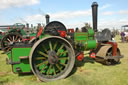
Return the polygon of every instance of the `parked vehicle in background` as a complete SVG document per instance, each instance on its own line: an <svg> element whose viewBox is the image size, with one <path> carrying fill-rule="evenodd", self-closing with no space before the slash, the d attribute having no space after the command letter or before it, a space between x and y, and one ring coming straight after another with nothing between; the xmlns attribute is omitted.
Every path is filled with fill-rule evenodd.
<svg viewBox="0 0 128 85"><path fill-rule="evenodd" d="M128 42L128 25L124 25L121 27L121 31L124 32L125 36L123 37L125 37L125 41Z"/></svg>
<svg viewBox="0 0 128 85"><path fill-rule="evenodd" d="M29 42L29 40L30 40L36 36L36 33L29 32L29 35L27 31L30 30L31 32L31 29L29 29L29 26L25 26L24 24L20 23L16 23L13 25L4 25L0 26L0 28L6 30L6 33L1 34L0 38L1 40L0 39L1 44L0 42L1 46L1 49L5 51L5 50L9 50L10 49L8 45L12 45L16 42L21 42L22 41Z"/></svg>

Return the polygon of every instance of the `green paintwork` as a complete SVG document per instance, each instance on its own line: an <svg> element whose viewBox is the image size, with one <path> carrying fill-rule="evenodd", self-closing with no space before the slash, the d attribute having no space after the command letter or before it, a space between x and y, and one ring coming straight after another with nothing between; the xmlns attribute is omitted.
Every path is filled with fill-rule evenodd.
<svg viewBox="0 0 128 85"><path fill-rule="evenodd" d="M42 33L39 37L39 39L46 38L44 37L49 37L51 35L45 34Z"/></svg>
<svg viewBox="0 0 128 85"><path fill-rule="evenodd" d="M12 51L11 55L12 59L12 62L19 62L19 61L22 63L18 64L14 64L13 67L13 72L16 73L17 73L16 68L19 67L21 68L21 72L24 72L22 73L27 72L31 72L31 69L29 63L29 58L20 60L20 57L23 56L29 56L29 55L31 48L27 48L23 47L21 48L13 48ZM9 53L9 55L10 55L10 54Z"/></svg>
<svg viewBox="0 0 128 85"><path fill-rule="evenodd" d="M22 29L20 29L21 36L22 35L27 35L25 31Z"/></svg>
<svg viewBox="0 0 128 85"><path fill-rule="evenodd" d="M8 56L9 60L11 60L11 51L8 51L10 52L6 53Z"/></svg>
<svg viewBox="0 0 128 85"><path fill-rule="evenodd" d="M91 29L88 29L88 36L93 37L94 36L94 32L93 29L89 28Z"/></svg>
<svg viewBox="0 0 128 85"><path fill-rule="evenodd" d="M90 40L87 42L87 46L86 50L95 49L96 47L96 40Z"/></svg>
<svg viewBox="0 0 128 85"><path fill-rule="evenodd" d="M10 33L15 32L16 32L18 31L16 30L20 28L14 28L16 29L10 28L8 32ZM20 34L22 35L26 35L25 31L22 29L20 29Z"/></svg>
<svg viewBox="0 0 128 85"><path fill-rule="evenodd" d="M0 43L3 37L6 33L7 29L3 29L5 28L1 29L0 30Z"/></svg>
<svg viewBox="0 0 128 85"><path fill-rule="evenodd" d="M37 33L32 33L28 36L36 36Z"/></svg>
<svg viewBox="0 0 128 85"><path fill-rule="evenodd" d="M81 48L76 48L79 50L85 51L86 50L95 49L96 47L96 41L94 37L94 33L93 29L88 29L88 32L78 32L74 33L74 36L75 44L79 43L83 44L83 47Z"/></svg>
<svg viewBox="0 0 128 85"><path fill-rule="evenodd" d="M49 42L48 40L48 43L45 43L37 49L36 50L38 51L35 56L36 56L37 60L36 61L36 65L40 70L41 73L46 73L48 75L53 73L55 76L58 71L61 71L61 68L66 65L66 60L69 59L67 55L65 58L66 53L68 53L68 51L63 48L63 44L59 43L56 43L56 41L51 41ZM20 64L14 64L12 70L13 68L13 72L18 73L20 73L16 71L16 67L17 69L18 67L22 70L20 72L22 73L27 72L31 72L31 70L29 62L29 58L20 60L20 58L20 57L25 56L29 56L30 50L31 52L31 47L27 48L28 47L21 47L15 48L15 47L11 50L13 51L8 52L7 54L9 58L12 62L18 62L20 61ZM75 32L74 34L74 38L75 46L78 42L79 43L83 44L83 47L79 48L76 48L76 50L83 51L93 49L97 48L96 47L96 41L94 37L94 31L92 29L88 29L88 32ZM59 58L61 65L59 64L58 66L58 64L54 67L50 65L48 65L48 60L47 60L44 62L42 62L42 59L44 59L44 60L48 58L49 57L47 53L48 53L49 50L55 50L56 48L56 54L60 56L62 58ZM39 37L39 39L40 39L47 37L52 35L44 34L42 31L42 33ZM41 55L45 56L45 58L43 57L41 57ZM34 35L36 34L31 34ZM45 69L47 68L48 70Z"/></svg>
<svg viewBox="0 0 128 85"><path fill-rule="evenodd" d="M4 35L0 34L0 40L4 37L2 36Z"/></svg>
<svg viewBox="0 0 128 85"><path fill-rule="evenodd" d="M84 42L88 41L88 33L84 32L78 32L74 33L74 38L75 42Z"/></svg>

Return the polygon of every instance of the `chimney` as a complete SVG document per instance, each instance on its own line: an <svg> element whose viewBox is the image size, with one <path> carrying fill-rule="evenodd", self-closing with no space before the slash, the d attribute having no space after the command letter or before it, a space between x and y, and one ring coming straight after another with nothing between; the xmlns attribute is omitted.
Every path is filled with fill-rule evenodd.
<svg viewBox="0 0 128 85"><path fill-rule="evenodd" d="M29 23L26 23L27 30L29 27Z"/></svg>
<svg viewBox="0 0 128 85"><path fill-rule="evenodd" d="M33 28L33 24L31 24L31 28Z"/></svg>
<svg viewBox="0 0 128 85"><path fill-rule="evenodd" d="M98 6L97 2L93 2L92 5L92 17L93 21L92 19L93 23L93 29L96 33L98 31L97 28L97 19L98 11L97 13L98 7Z"/></svg>
<svg viewBox="0 0 128 85"><path fill-rule="evenodd" d="M45 15L46 21L46 26L48 24L50 20L50 16L47 14Z"/></svg>

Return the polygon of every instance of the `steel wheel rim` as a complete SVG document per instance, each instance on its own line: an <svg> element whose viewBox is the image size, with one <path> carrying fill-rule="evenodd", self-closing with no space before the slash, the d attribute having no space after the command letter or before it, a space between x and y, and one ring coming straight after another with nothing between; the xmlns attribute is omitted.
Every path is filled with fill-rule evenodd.
<svg viewBox="0 0 128 85"><path fill-rule="evenodd" d="M73 49L72 49L71 45L66 45L70 43L68 43L63 40L60 39L60 37L58 38L59 37L55 38L57 37L53 37L51 38L47 38L46 40L44 39L42 43L40 42L41 43L37 46L38 47L33 50L33 52L32 50L33 54L31 52L30 56L31 56L30 62L32 69L34 73L40 80L45 81L49 81L65 78L71 71L74 65L75 60L74 53ZM53 49L54 50L53 53L54 55L51 56L55 56L53 58L48 55L48 54L51 50L51 53ZM39 47L40 49L42 44L42 51L44 52L39 51ZM44 56L42 57L38 57L38 56L42 55ZM47 45L47 49L45 48ZM41 58L43 60L40 60ZM65 42L60 42L63 41ZM54 53L55 51L55 55ZM57 39L59 40L56 40ZM49 43L46 43L47 42ZM57 57L59 58L56 58ZM51 58L53 59L50 59ZM40 64L39 62L40 61Z"/></svg>

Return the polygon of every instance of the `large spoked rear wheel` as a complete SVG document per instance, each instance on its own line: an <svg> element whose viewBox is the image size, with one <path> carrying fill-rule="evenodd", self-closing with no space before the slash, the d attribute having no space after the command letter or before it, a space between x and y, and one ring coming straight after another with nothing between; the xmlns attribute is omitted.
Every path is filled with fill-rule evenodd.
<svg viewBox="0 0 128 85"><path fill-rule="evenodd" d="M1 46L2 50L6 52L10 50L11 50L11 46L14 45L15 42L21 42L23 39L21 35L17 33L10 33L6 35L6 37L5 35L1 41Z"/></svg>
<svg viewBox="0 0 128 85"><path fill-rule="evenodd" d="M53 36L45 38L44 38L36 42L32 48L30 55L29 61L30 61L31 68L34 74L42 81L51 81L65 78L66 77L67 77L72 70L75 62L75 54L71 44L65 39L57 36Z"/></svg>

